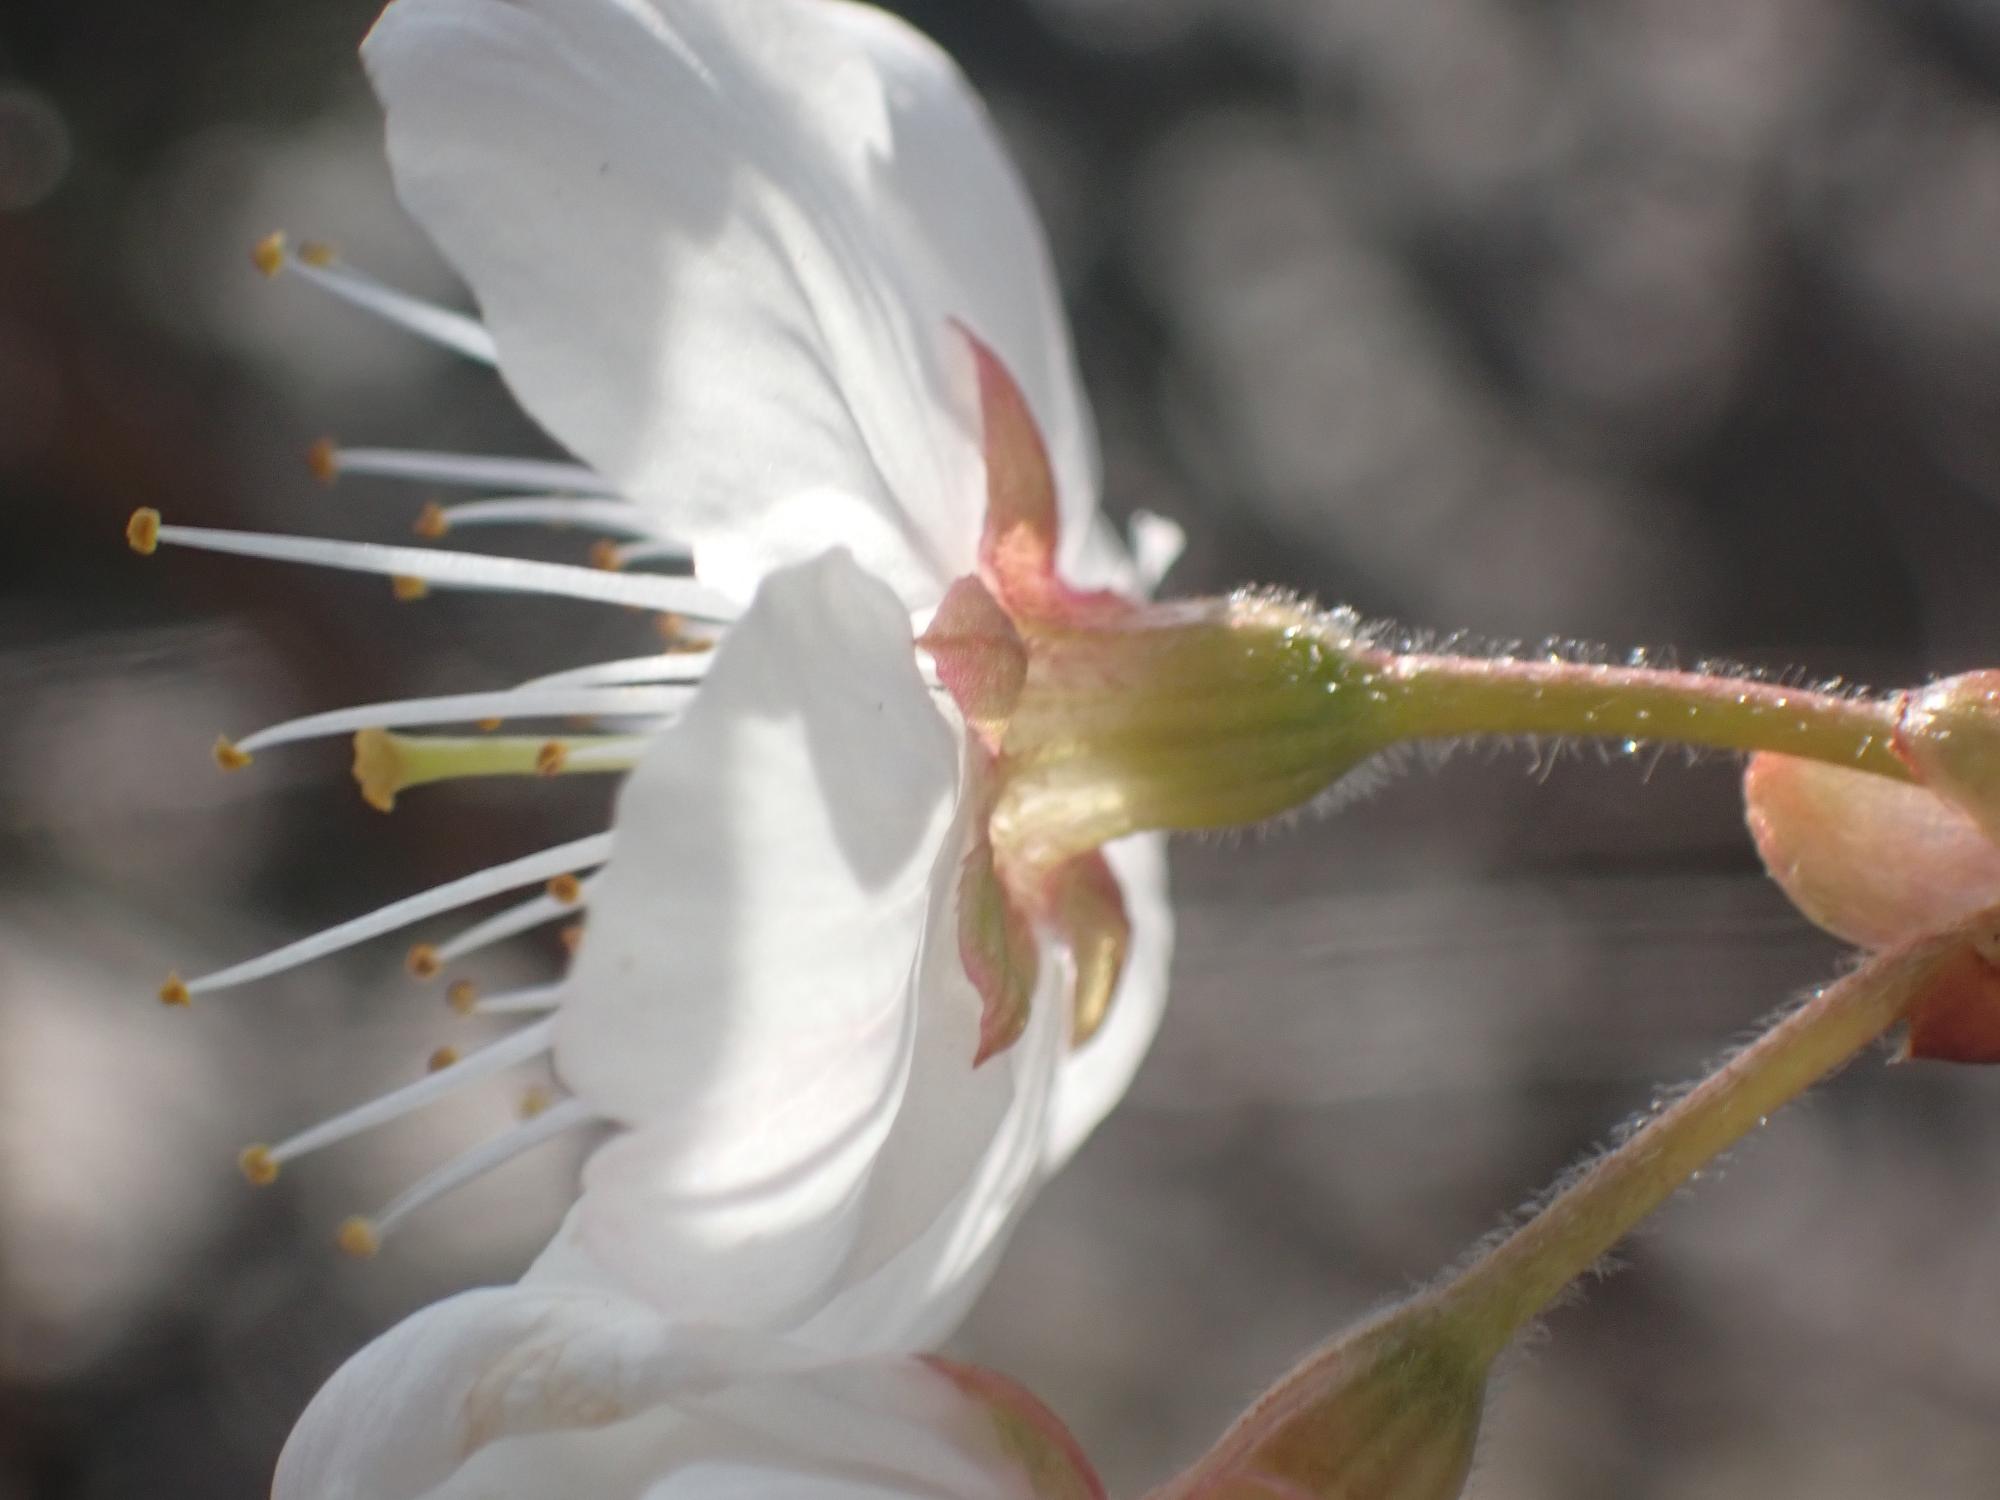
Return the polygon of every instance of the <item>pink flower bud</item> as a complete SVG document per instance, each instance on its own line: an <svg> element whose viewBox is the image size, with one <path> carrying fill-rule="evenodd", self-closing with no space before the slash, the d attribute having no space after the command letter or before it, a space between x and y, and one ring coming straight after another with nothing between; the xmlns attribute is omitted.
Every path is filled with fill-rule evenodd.
<svg viewBox="0 0 2000 1500"><path fill-rule="evenodd" d="M2000 852L1969 813L1931 790L1871 774L1789 756L1764 754L1753 757L1744 777L1746 820L1768 872L1806 916L1830 933L1867 948L1883 948L1950 924L2000 901Z"/></svg>

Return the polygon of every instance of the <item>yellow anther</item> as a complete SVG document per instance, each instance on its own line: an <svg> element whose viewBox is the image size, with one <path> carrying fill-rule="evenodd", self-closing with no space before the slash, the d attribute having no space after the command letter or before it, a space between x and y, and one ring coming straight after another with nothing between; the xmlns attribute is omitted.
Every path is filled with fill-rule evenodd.
<svg viewBox="0 0 2000 1500"><path fill-rule="evenodd" d="M311 445L307 453L307 461L310 471L321 483L330 485L337 479L339 471L338 448L331 437L322 437Z"/></svg>
<svg viewBox="0 0 2000 1500"><path fill-rule="evenodd" d="M217 765L224 771L239 771L252 764L253 756L242 750L226 736L218 736L213 749L213 756Z"/></svg>
<svg viewBox="0 0 2000 1500"><path fill-rule="evenodd" d="M143 507L134 511L129 518L124 531L129 548L141 556L151 556L157 549L161 524L161 514L155 508Z"/></svg>
<svg viewBox="0 0 2000 1500"><path fill-rule="evenodd" d="M406 783L406 766L399 737L381 729L366 729L356 733L353 739L352 774L367 805L385 813L393 810L396 794Z"/></svg>
<svg viewBox="0 0 2000 1500"><path fill-rule="evenodd" d="M238 1165L245 1179L254 1187L267 1187L277 1180L280 1169L269 1148L262 1144L254 1144L243 1149L239 1154Z"/></svg>
<svg viewBox="0 0 2000 1500"><path fill-rule="evenodd" d="M158 998L162 1004L172 1007L185 1007L191 1005L191 994L186 984L177 973L170 973L157 992Z"/></svg>
<svg viewBox="0 0 2000 1500"><path fill-rule="evenodd" d="M671 653L699 654L710 650L714 647L711 641L690 635L684 618L677 613L667 612L656 615L655 623L666 650Z"/></svg>
<svg viewBox="0 0 2000 1500"><path fill-rule="evenodd" d="M410 575L394 575L391 580L394 597L401 602L412 602L423 599L429 592L429 586L426 580Z"/></svg>
<svg viewBox="0 0 2000 1500"><path fill-rule="evenodd" d="M286 237L283 231L274 231L257 242L250 252L251 261L257 270L266 277L276 277L285 265Z"/></svg>
<svg viewBox="0 0 2000 1500"><path fill-rule="evenodd" d="M520 1099L518 1106L518 1115L523 1121L533 1119L546 1111L555 1102L551 1093L546 1087L537 1085L529 1088Z"/></svg>
<svg viewBox="0 0 2000 1500"><path fill-rule="evenodd" d="M420 537L434 540L444 537L450 529L449 518L443 506L436 501L426 501L413 524L413 532Z"/></svg>
<svg viewBox="0 0 2000 1500"><path fill-rule="evenodd" d="M447 1044L434 1050L427 1059L427 1071L435 1074L460 1062L461 1055L458 1049Z"/></svg>
<svg viewBox="0 0 2000 1500"><path fill-rule="evenodd" d="M562 928L558 934L559 940L566 951L572 955L579 951L584 937L585 924L577 921Z"/></svg>
<svg viewBox="0 0 2000 1500"><path fill-rule="evenodd" d="M304 263L315 267L324 268L334 263L337 258L337 253L333 246L323 241L303 241L298 248L298 258Z"/></svg>
<svg viewBox="0 0 2000 1500"><path fill-rule="evenodd" d="M583 894L581 881L575 874L565 873L550 880L547 884L547 894L558 903L565 905L576 905L581 899Z"/></svg>
<svg viewBox="0 0 2000 1500"><path fill-rule="evenodd" d="M591 546L589 553L589 560L593 566L606 571L619 571L624 567L617 544L605 539L600 539Z"/></svg>
<svg viewBox="0 0 2000 1500"><path fill-rule="evenodd" d="M549 777L560 775L566 766L568 755L567 749L560 741L550 740L542 745L536 755L535 768L538 775Z"/></svg>
<svg viewBox="0 0 2000 1500"><path fill-rule="evenodd" d="M498 730L504 725L504 719L499 717L489 717L477 721L476 727L482 731L490 733Z"/></svg>
<svg viewBox="0 0 2000 1500"><path fill-rule="evenodd" d="M428 944L418 944L411 948L406 959L406 968L411 975L422 980L434 978L441 970L442 964L435 948Z"/></svg>
<svg viewBox="0 0 2000 1500"><path fill-rule="evenodd" d="M472 981L462 979L454 982L447 989L447 1002L456 1013L463 1016L472 1014L478 998L478 989Z"/></svg>
<svg viewBox="0 0 2000 1500"><path fill-rule="evenodd" d="M364 1217L354 1216L343 1222L336 1233L336 1244L342 1252L355 1259L368 1259L379 1253L381 1243L379 1234L374 1225Z"/></svg>

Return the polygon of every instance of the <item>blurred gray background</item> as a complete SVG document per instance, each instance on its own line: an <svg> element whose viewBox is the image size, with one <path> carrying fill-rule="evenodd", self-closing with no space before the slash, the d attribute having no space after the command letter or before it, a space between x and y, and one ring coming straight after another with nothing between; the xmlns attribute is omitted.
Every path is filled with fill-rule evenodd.
<svg viewBox="0 0 2000 1500"><path fill-rule="evenodd" d="M2000 660L2000 4L1948 0L937 0L906 6L985 87L1047 214L1106 442L1110 507L1158 509L1190 532L1174 592L1271 582L1423 626L1656 647L1886 685ZM254 1195L231 1157L406 1076L469 1027L402 975L396 941L174 1014L148 998L169 964L193 971L596 823L605 786L436 789L384 820L357 801L338 745L274 753L227 779L207 762L211 737L318 706L507 682L534 668L641 648L644 627L594 611L448 598L397 606L380 583L183 555L137 561L118 536L135 505L207 524L395 539L427 496L407 485L314 486L301 460L311 438L531 453L540 443L491 378L248 266L245 250L273 226L324 238L395 283L453 298L453 281L394 207L354 49L372 0L10 0L0 18L0 1256L0 1498L252 1497L300 1406L342 1357L421 1300L516 1272L556 1220L575 1157L553 1146L425 1213L371 1265L340 1260L330 1230L510 1114L505 1086L308 1162ZM1034 1210L959 1350L1026 1379L1071 1421L1122 1494L1164 1477L1309 1344L1433 1272L1627 1116L1840 959L1756 878L1729 760L1470 751L1318 824L1177 849L1182 941L1167 1029L1130 1102ZM1501 1384L1474 1493L1486 1500L1867 1500L2000 1494L2000 1078L1865 1064L1769 1129L1679 1203ZM553 969L547 935L477 965L488 984Z"/></svg>

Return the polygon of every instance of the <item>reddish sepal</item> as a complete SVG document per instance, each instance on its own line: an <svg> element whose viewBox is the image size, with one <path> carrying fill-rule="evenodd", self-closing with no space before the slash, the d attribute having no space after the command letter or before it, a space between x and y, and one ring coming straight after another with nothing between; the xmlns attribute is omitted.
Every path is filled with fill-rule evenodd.
<svg viewBox="0 0 2000 1500"><path fill-rule="evenodd" d="M975 1067L1014 1044L1026 1027L1039 974L1039 950L1031 922L1001 877L987 831L996 783L990 759L976 748L971 755L966 794L980 805L975 825L979 832L962 865L958 889L958 935L961 963L982 1000L978 1046L974 1061Z"/></svg>
<svg viewBox="0 0 2000 1500"><path fill-rule="evenodd" d="M928 1355L923 1361L991 1416L1000 1450L1021 1468L1034 1500L1106 1500L1106 1491L1078 1441L1054 1413L1025 1387L992 1371Z"/></svg>
<svg viewBox="0 0 2000 1500"><path fill-rule="evenodd" d="M980 549L980 569L999 600L1017 623L1081 624L1123 615L1133 608L1131 602L1110 591L1076 591L1056 574L1061 524L1054 475L1040 429L1022 391L1000 358L970 330L957 324L972 352L976 366L987 482L987 511Z"/></svg>
<svg viewBox="0 0 2000 1500"><path fill-rule="evenodd" d="M1931 978L1909 1014L1908 1032L1900 1058L1985 1065L2000 1064L2000 969L1980 948L1968 946L1945 960Z"/></svg>
<svg viewBox="0 0 2000 1500"><path fill-rule="evenodd" d="M979 578L968 576L954 581L917 644L932 656L941 681L988 750L997 752L1008 720L1020 696L1028 668L1027 649L1009 617Z"/></svg>

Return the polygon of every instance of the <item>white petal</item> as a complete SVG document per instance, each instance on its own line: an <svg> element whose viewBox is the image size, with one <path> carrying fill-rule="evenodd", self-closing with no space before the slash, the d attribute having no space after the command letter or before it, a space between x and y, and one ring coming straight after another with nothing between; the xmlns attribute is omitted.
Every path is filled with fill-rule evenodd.
<svg viewBox="0 0 2000 1500"><path fill-rule="evenodd" d="M1104 1026L1090 1042L1065 1057L1057 1082L1044 1166L1049 1173L1059 1168L1124 1095L1158 1030L1166 1004L1174 930L1167 880L1166 839L1159 835L1141 835L1108 844L1103 851L1122 889L1131 926L1131 940L1125 966Z"/></svg>
<svg viewBox="0 0 2000 1500"><path fill-rule="evenodd" d="M834 1269L854 1229L855 1196L897 1111L916 1027L916 976L934 875L956 810L958 743L916 670L907 616L892 594L839 552L772 576L719 648L702 691L678 724L660 733L621 791L614 827L621 850L593 885L590 922L557 1019L555 1063L566 1084L601 1113L636 1128L590 1162L578 1228L593 1250L660 1305L753 1322L782 1319Z"/></svg>
<svg viewBox="0 0 2000 1500"><path fill-rule="evenodd" d="M1045 430L1065 500L1065 531L1081 544L1096 494L1095 454L1045 246L1024 192L981 107L948 58L898 20L864 6L809 0L399 0L378 22L364 54L388 113L391 163L405 202L470 282L516 395L556 437L695 543L698 567L710 546L754 539L767 568L813 546L759 520L758 510L810 492L854 496L882 518L864 559L919 607L971 566L985 499L967 357L949 322L970 326L1013 370Z"/></svg>
<svg viewBox="0 0 2000 1500"><path fill-rule="evenodd" d="M624 1298L525 1287L468 1292L426 1308L353 1357L314 1398L284 1448L273 1484L273 1500L543 1500L560 1493L616 1500L744 1494L993 1499L1023 1494L1019 1468L996 1440L991 1414L940 1375L912 1359L835 1362L756 1336L672 1324ZM764 1490L732 1488L753 1474L768 1478Z"/></svg>
<svg viewBox="0 0 2000 1500"><path fill-rule="evenodd" d="M1027 1030L1013 1048L974 1070L980 1002L959 960L952 908L957 881L940 878L925 957L918 1044L900 1115L874 1169L853 1248L841 1274L841 1288L797 1333L800 1340L840 1352L934 1348L961 1320L982 1288L1039 1176L1063 1030L1060 964L1047 954Z"/></svg>
<svg viewBox="0 0 2000 1500"><path fill-rule="evenodd" d="M623 1298L578 1293L487 1289L460 1294L423 1310L355 1355L314 1398L286 1443L273 1481L273 1500L397 1500L431 1494L471 1453L502 1439L579 1427L594 1428L650 1408L671 1394L713 1389L754 1368L758 1348L737 1336L692 1331L669 1341L659 1320Z"/></svg>

